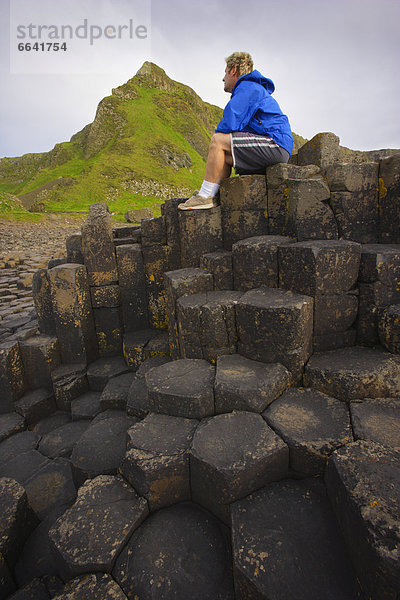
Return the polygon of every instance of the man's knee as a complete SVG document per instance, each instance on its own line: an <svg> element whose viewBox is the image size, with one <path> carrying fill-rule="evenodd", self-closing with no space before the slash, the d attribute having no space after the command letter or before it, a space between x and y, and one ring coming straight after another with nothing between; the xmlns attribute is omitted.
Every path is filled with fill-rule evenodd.
<svg viewBox="0 0 400 600"><path fill-rule="evenodd" d="M225 133L217 132L212 135L210 145L219 147L220 148L224 150L229 150L230 152L230 133Z"/></svg>

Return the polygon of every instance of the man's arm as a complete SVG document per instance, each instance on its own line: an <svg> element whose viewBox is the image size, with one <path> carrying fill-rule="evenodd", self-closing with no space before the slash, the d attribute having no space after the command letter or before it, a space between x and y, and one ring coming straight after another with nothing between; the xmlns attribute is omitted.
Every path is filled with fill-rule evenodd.
<svg viewBox="0 0 400 600"><path fill-rule="evenodd" d="M216 132L229 133L235 131L242 131L247 125L258 108L260 101L264 94L262 87L254 82L243 81L238 87L231 99L226 106L223 113L223 117L215 130Z"/></svg>

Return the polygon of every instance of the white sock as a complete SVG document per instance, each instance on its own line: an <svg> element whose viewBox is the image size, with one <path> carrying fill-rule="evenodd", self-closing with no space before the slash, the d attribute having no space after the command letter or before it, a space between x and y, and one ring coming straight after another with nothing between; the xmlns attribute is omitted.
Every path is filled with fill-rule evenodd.
<svg viewBox="0 0 400 600"><path fill-rule="evenodd" d="M199 194L201 196L205 198L210 197L214 197L218 193L220 186L219 184L210 182L204 180L200 189Z"/></svg>

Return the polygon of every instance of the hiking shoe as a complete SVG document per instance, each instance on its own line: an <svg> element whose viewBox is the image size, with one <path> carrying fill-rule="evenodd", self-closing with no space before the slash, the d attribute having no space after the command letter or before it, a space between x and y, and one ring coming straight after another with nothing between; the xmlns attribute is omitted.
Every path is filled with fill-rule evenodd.
<svg viewBox="0 0 400 600"><path fill-rule="evenodd" d="M179 210L209 209L217 206L216 198L211 197L205 198L199 195L197 189L192 196L185 202L178 205Z"/></svg>

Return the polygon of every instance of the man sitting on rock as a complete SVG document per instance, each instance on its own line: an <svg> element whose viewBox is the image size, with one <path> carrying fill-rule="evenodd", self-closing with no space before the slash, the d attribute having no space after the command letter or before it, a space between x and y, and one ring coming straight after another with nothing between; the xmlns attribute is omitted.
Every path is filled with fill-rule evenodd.
<svg viewBox="0 0 400 600"><path fill-rule="evenodd" d="M226 59L224 82L224 91L231 93L231 98L224 110L222 119L216 129L210 143L204 178L200 191L195 191L191 198L178 206L181 210L206 209L217 205L216 198L222 180L229 177L233 166L236 173L241 175L259 173L264 173L267 166L278 163L288 163L293 146L293 139L288 119L282 112L277 102L272 97L275 87L272 81L253 68L253 62L250 54L243 52L235 52Z"/></svg>

